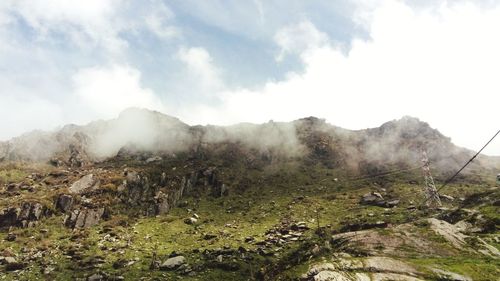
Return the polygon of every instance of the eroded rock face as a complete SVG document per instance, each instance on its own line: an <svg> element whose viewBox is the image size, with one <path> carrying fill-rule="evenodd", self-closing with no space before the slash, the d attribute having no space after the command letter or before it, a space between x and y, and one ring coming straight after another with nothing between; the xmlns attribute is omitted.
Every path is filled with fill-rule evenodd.
<svg viewBox="0 0 500 281"><path fill-rule="evenodd" d="M103 208L89 209L91 208L82 208L80 209L76 209L66 216L64 223L67 227L74 228L85 228L93 226L99 223L101 219L105 213L105 209Z"/></svg>
<svg viewBox="0 0 500 281"><path fill-rule="evenodd" d="M40 203L32 202L23 202L20 207L16 207L10 208L5 209L0 212L0 227L18 226L23 227L30 227L35 225L40 219L48 214L47 208Z"/></svg>
<svg viewBox="0 0 500 281"><path fill-rule="evenodd" d="M126 182L121 195L123 201L127 204L142 207L144 214L149 216L167 213L172 207L176 206L179 201L185 192L185 190L191 187L191 180L186 177L176 181L168 181L163 175L161 178L159 183L153 183L146 175L133 172L127 172L126 177Z"/></svg>
<svg viewBox="0 0 500 281"><path fill-rule="evenodd" d="M92 174L88 174L77 181L73 183L69 189L69 192L73 194L82 194L96 189L99 188L100 182L98 178L94 175Z"/></svg>
<svg viewBox="0 0 500 281"><path fill-rule="evenodd" d="M221 197L227 195L228 195L229 190L227 186L220 179L216 167L209 167L200 173L204 179L204 186L209 188L210 192L211 195L215 197Z"/></svg>

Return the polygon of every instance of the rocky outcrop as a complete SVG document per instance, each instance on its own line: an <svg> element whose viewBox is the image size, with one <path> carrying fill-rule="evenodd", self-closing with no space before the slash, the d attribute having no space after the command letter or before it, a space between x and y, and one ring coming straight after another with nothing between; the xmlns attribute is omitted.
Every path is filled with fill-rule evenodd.
<svg viewBox="0 0 500 281"><path fill-rule="evenodd" d="M56 209L66 213L70 211L72 207L74 202L74 198L70 195L66 194L62 194L57 198L56 203Z"/></svg>
<svg viewBox="0 0 500 281"><path fill-rule="evenodd" d="M105 208L96 208L94 209L82 207L84 208L72 210L66 217L64 223L67 227L74 228L85 228L93 226L98 224L105 213Z"/></svg>
<svg viewBox="0 0 500 281"><path fill-rule="evenodd" d="M81 194L98 189L100 184L100 180L94 175L92 174L88 174L72 184L69 188L69 192L73 194Z"/></svg>
<svg viewBox="0 0 500 281"><path fill-rule="evenodd" d="M124 203L140 207L145 215L151 216L166 213L172 208L176 206L185 193L193 189L194 183L196 183L198 179L198 173L193 173L187 176L180 178L167 179L166 174L162 173L159 182L156 183L151 181L147 175L131 171L126 171L126 181L119 189L121 192L121 197Z"/></svg>
<svg viewBox="0 0 500 281"><path fill-rule="evenodd" d="M0 227L8 227L12 226L27 227L31 227L37 224L38 221L49 213L47 208L40 203L32 202L23 202L20 207L14 207L5 209L0 212Z"/></svg>
<svg viewBox="0 0 500 281"><path fill-rule="evenodd" d="M346 254L342 254L343 257L334 257L330 262L313 265L303 277L302 280L321 281L365 281L376 280L380 281L387 280L416 281L423 281L422 273L418 272L414 267L398 260L386 257L371 257L364 259L359 259L353 258Z"/></svg>

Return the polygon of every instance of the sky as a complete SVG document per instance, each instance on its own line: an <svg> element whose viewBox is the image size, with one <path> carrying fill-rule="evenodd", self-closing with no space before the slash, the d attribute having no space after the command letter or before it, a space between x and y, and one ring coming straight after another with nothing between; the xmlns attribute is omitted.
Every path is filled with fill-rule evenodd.
<svg viewBox="0 0 500 281"><path fill-rule="evenodd" d="M317 1L280 0L227 1L97 0L74 1L58 0L1 0L0 5L0 140L5 140L34 129L53 130L67 123L84 124L94 120L114 118L127 107L144 107L177 117L189 124L210 124L227 125L242 122L290 121L309 116L323 118L332 124L350 129L376 127L385 122L408 115L421 119L451 138L455 144L477 151L500 127L500 1L387 0ZM484 151L491 155L500 155L500 138Z"/></svg>

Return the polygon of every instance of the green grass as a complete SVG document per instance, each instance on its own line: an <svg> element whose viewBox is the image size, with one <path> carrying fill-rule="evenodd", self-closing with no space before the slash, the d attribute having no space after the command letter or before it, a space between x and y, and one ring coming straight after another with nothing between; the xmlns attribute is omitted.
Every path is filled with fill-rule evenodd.
<svg viewBox="0 0 500 281"><path fill-rule="evenodd" d="M476 281L486 281L497 280L500 273L500 260L496 258L459 256L455 257L438 258L413 259L407 261L412 263L424 271L427 271L432 277L432 274L428 268L437 267L441 269L457 273L468 277Z"/></svg>
<svg viewBox="0 0 500 281"><path fill-rule="evenodd" d="M407 178L399 176L381 178L376 181L364 180L350 181L351 175L341 170L327 169L319 165L305 166L293 161L282 165L271 165L263 169L247 169L239 162L229 168L221 168L219 173L231 189L230 195L222 198L213 198L204 194L200 198L196 194L186 197L187 207L172 209L168 214L155 217L137 216L135 210L125 205L111 205L113 217L97 226L81 231L73 231L62 226L62 218L60 214L43 220L40 225L30 229L12 229L18 237L14 243L3 240L8 230L0 230L0 251L8 249L16 254L22 254L22 249L49 248L50 255L29 264L23 276L7 272L5 280L34 280L39 279L68 280L85 277L98 271L125 276L127 280L137 280L144 276L148 280L248 280L262 269L282 271L274 273L281 280L290 280L305 272L311 263L329 257L331 253L295 263L294 258L303 254L306 248L323 241L314 234L319 217L319 226L330 231L338 230L347 223L373 223L380 220L393 224L405 223L415 218L416 214L405 208L421 200L421 185L410 184ZM233 261L241 267L236 273L211 266L212 261L204 259L201 252L226 247L237 249L241 246L251 251L257 248L254 244L244 243L245 237L252 236L257 241L265 240L265 231L279 224L283 218L306 222L311 229L304 236L304 241L285 245L274 257L263 257L255 253L250 253L251 261L240 259ZM417 249L405 249L400 251L412 250L408 256L411 262L420 266L435 264L446 269L467 275L476 280L488 280L473 278L479 276L497 277L499 265L498 261L467 255L458 258L448 257L420 257ZM137 170L146 169L155 177L163 171L171 171L173 176L181 176L196 168L196 164L190 167L183 167L184 161L180 158L166 161L156 166L148 166L129 160L118 163L101 163L102 167L112 165L112 173L104 183L119 184L121 169L113 167L120 167L124 164ZM174 251L185 256L189 264L203 266L194 276L182 276L175 272L166 272L148 269L154 250L162 261ZM393 209L359 205L360 196L371 191L380 191L383 187L393 196L401 198L401 204ZM66 250L80 244L83 261L98 256L104 257L105 261L99 268L90 269L78 268L78 263L65 257ZM45 204L51 205L55 192L45 187L33 193L22 193L18 199L4 198L0 203L8 206L14 202L31 199L44 200ZM426 230L427 226L417 224L416 229L438 247L448 250L449 245L438 236ZM458 184L448 186L447 195L462 196L481 190L481 186L465 187ZM26 171L12 168L9 177L13 181L22 181L27 175ZM48 276L43 276L40 270L48 260L54 260L55 271ZM107 242L104 230L108 225L120 240ZM136 262L128 267L115 269L112 264L119 259ZM498 218L497 208L485 207L480 210L487 216ZM183 221L194 213L201 217L196 225L187 225ZM216 238L209 240L204 239L204 234L215 234ZM379 229L379 234L392 235L388 229ZM7 169L2 169L0 175L3 181L7 175ZM42 229L48 229L48 234L42 234ZM210 164L219 165L218 160Z"/></svg>

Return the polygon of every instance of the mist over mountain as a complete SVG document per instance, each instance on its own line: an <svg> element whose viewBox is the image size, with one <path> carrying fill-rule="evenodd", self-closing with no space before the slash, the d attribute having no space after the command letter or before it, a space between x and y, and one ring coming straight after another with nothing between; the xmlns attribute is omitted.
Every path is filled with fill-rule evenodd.
<svg viewBox="0 0 500 281"><path fill-rule="evenodd" d="M140 277L198 280L338 280L327 276L339 276L347 280L483 280L477 276L495 276L498 262L499 192L494 180L500 168L499 158L480 155L442 191L432 204L426 204L428 178L422 175L422 152L427 151L436 185L441 184L474 155L473 151L454 145L449 138L419 119L407 116L365 130L348 130L328 123L323 119L308 117L289 122L243 123L230 126L190 126L176 118L152 110L131 108L122 112L116 119L95 121L83 126L69 125L52 132L35 131L0 143L0 231L6 239L0 239L0 272L5 271L9 280L35 280L53 276L58 280L73 280L75 276L83 280L135 280ZM462 268L460 264L475 259L470 267ZM426 264L429 258L433 261L432 267Z"/></svg>
<svg viewBox="0 0 500 281"><path fill-rule="evenodd" d="M178 119L159 112L136 108L129 108L121 113L115 120L95 121L84 126L68 125L54 132L35 131L0 143L0 161L23 161L46 162L55 158L67 163L73 154L88 162L101 161L127 151L137 153L161 154L188 153L199 155L206 151L218 150L222 153L239 153L242 158L261 158L285 161L299 160L321 163L330 168L342 168L360 173L365 172L383 171L385 167L397 165L407 167L419 166L423 149L427 152L434 168L445 174L456 170L473 155L473 151L456 146L436 129L414 117L406 116L398 120L389 121L376 128L361 130L348 130L335 126L315 117L310 117L288 122L270 122L262 124L243 123L230 126L189 126ZM498 167L498 158L481 155L467 170L492 169ZM229 152L228 145L238 150Z"/></svg>

